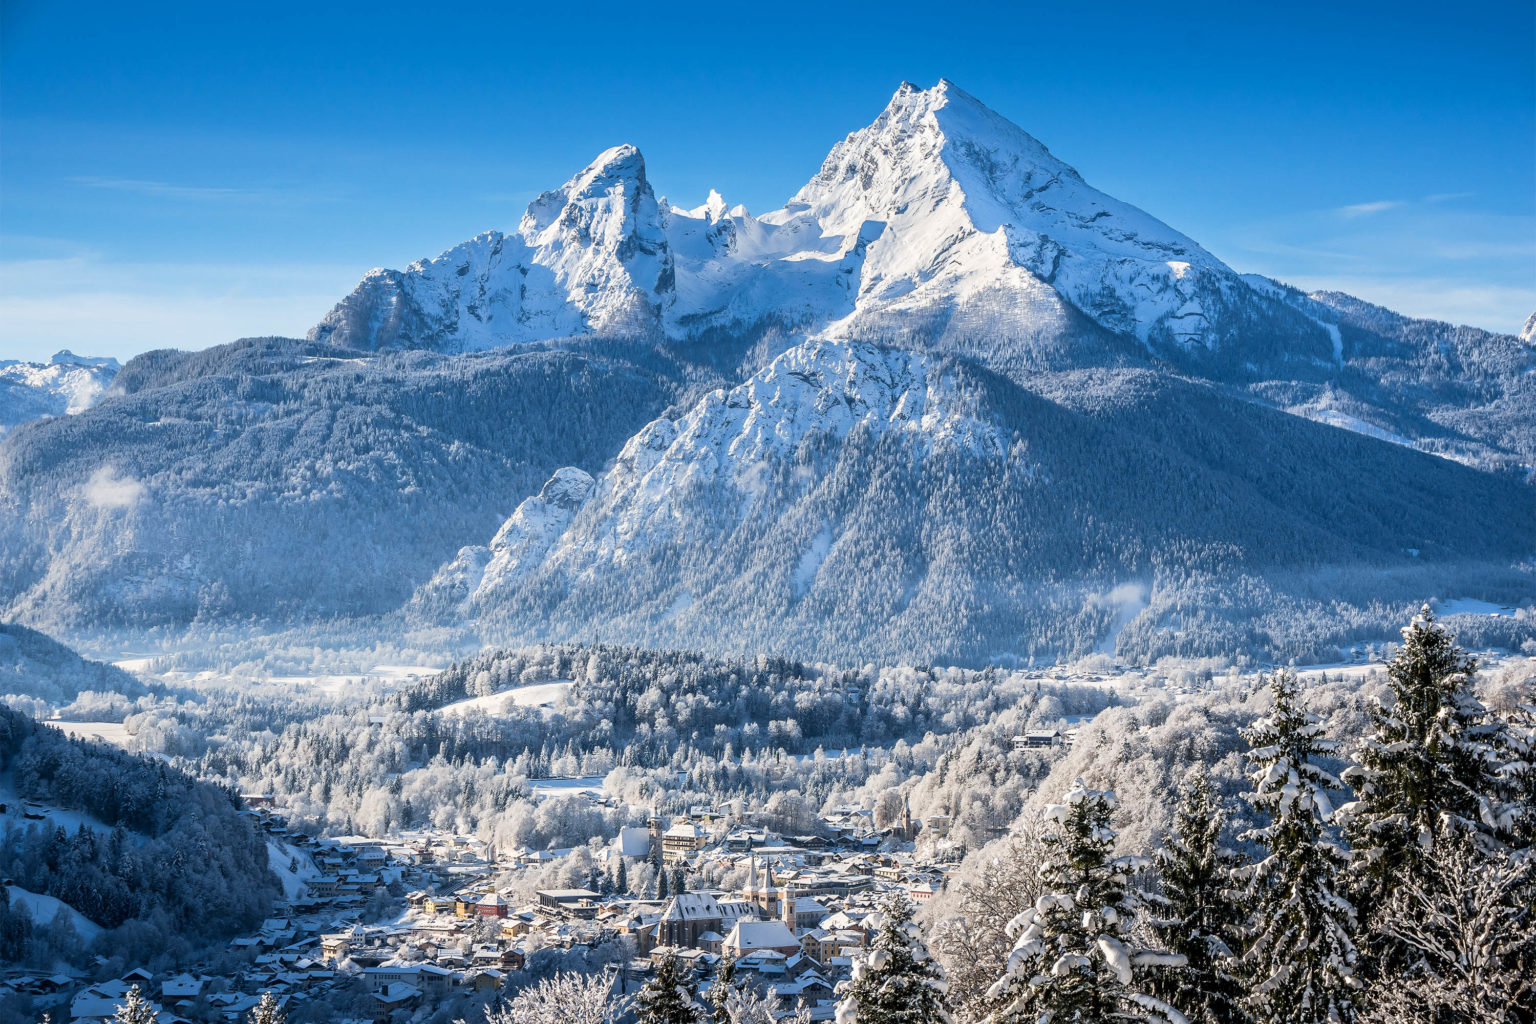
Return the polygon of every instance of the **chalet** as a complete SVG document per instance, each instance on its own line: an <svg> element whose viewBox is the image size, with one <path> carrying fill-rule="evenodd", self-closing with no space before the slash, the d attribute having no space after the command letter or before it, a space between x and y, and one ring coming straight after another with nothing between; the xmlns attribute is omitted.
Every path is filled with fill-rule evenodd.
<svg viewBox="0 0 1536 1024"><path fill-rule="evenodd" d="M1056 747L1061 745L1063 741L1062 735L1057 729L1043 731L1027 732L1022 735L1013 737L1012 746L1015 751Z"/></svg>

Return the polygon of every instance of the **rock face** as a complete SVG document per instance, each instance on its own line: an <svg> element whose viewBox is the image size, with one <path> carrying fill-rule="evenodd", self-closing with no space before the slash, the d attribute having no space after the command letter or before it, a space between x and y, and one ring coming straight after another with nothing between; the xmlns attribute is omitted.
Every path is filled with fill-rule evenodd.
<svg viewBox="0 0 1536 1024"><path fill-rule="evenodd" d="M530 205L515 234L488 231L434 258L413 263L404 271L374 269L310 334L310 339L366 350L421 348L452 352L490 348L523 341L588 334L654 334L675 293L672 260L640 152L628 145L610 149L558 189L543 194Z"/></svg>

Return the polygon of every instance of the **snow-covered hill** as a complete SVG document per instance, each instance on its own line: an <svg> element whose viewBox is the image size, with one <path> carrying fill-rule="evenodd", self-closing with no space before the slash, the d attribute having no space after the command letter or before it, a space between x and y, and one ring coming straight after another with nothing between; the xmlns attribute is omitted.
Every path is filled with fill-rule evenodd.
<svg viewBox="0 0 1536 1024"><path fill-rule="evenodd" d="M0 435L21 423L45 417L79 413L94 404L111 384L119 368L117 359L81 357L63 349L47 363L33 363L0 359Z"/></svg>

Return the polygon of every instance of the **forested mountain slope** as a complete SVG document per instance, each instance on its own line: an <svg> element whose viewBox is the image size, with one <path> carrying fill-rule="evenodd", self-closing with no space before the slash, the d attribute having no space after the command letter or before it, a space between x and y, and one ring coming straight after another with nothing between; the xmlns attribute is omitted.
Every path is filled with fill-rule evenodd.
<svg viewBox="0 0 1536 1024"><path fill-rule="evenodd" d="M269 867L265 837L240 810L238 797L228 790L199 781L157 759L126 753L105 745L74 740L11 709L0 707L0 777L11 796L72 814L82 824L72 830L7 815L0 843L0 871L22 889L60 899L103 928L118 929L135 957L173 941L180 947L204 939L230 935L260 922L281 892ZM30 925L9 921L6 936L13 943L27 939ZM111 949L115 940L110 932L102 941Z"/></svg>
<svg viewBox="0 0 1536 1024"><path fill-rule="evenodd" d="M612 469L580 490L554 528L543 517L536 551L497 563L486 549L465 549L418 595L411 612L439 621L472 618L493 635L574 639L600 626L609 639L727 651L782 650L829 658L875 657L978 662L1012 650L1078 656L1108 641L1121 608L1103 597L1124 584L1140 584L1154 601L1176 596L1189 579L1332 575L1337 598L1359 600L1363 588L1388 601L1417 587L1447 586L1473 566L1483 585L1520 590L1526 582L1511 566L1536 548L1536 496L1528 487L1387 443L1288 416L1199 383L1144 371L1085 371L1039 376L1030 390L958 360L863 345L817 342L791 350L737 389L709 394L679 419L657 419L629 441ZM527 536L526 509L520 509L497 539ZM1249 632L1246 612L1232 614L1226 644Z"/></svg>
<svg viewBox="0 0 1536 1024"><path fill-rule="evenodd" d="M72 649L41 633L13 623L0 623L0 695L18 695L32 697L53 704L61 704L73 700L82 690L136 696L147 692L143 683L122 669L82 657Z"/></svg>
<svg viewBox="0 0 1536 1024"><path fill-rule="evenodd" d="M182 622L201 616L367 615L396 607L458 546L488 536L524 495L562 465L599 469L629 434L666 407L672 373L657 356L648 363L566 351L506 351L456 358L415 351L371 357L268 340L188 356L150 353L123 368L123 391L83 415L28 424L5 439L0 461L0 614L51 627Z"/></svg>

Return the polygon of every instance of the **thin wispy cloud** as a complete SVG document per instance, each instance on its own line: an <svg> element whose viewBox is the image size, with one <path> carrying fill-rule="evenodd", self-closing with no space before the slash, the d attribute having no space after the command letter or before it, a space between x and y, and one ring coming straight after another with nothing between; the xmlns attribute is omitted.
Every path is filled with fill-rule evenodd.
<svg viewBox="0 0 1536 1024"><path fill-rule="evenodd" d="M334 199L337 195L329 191L266 186L233 186L199 185L144 179L91 176L76 176L68 179L71 183L84 188L172 201L210 203L243 203L311 201Z"/></svg>
<svg viewBox="0 0 1536 1024"><path fill-rule="evenodd" d="M74 183L89 188L129 193L157 198L206 201L247 200L271 198L281 194L273 190L239 187L198 186L148 180L80 176L69 179Z"/></svg>
<svg viewBox="0 0 1536 1024"><path fill-rule="evenodd" d="M1404 206L1403 201L1391 200L1384 200L1343 206L1337 211L1343 216L1350 219L1374 215Z"/></svg>

